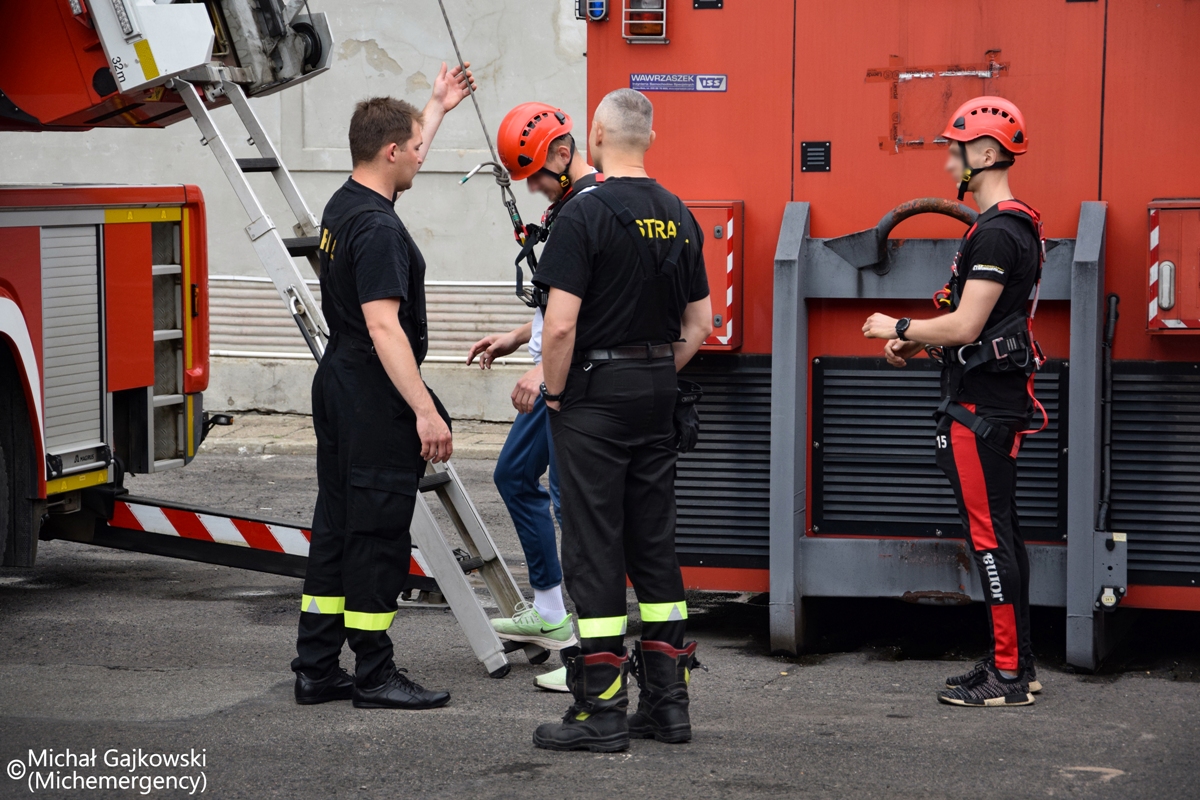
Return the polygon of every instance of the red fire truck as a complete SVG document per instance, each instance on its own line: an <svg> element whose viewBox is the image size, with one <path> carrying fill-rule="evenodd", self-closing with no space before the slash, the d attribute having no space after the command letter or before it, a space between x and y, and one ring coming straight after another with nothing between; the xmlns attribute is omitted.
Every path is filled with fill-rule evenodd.
<svg viewBox="0 0 1200 800"><path fill-rule="evenodd" d="M1200 29L1200 5L1190 0L1131 2L1040 0L1013 5L953 0L757 0L582 0L578 14L588 20L588 100L591 110L609 90L632 86L654 101L657 139L646 160L651 175L693 202L705 230L715 327L727 335L723 352L704 352L690 372L704 387L702 445L679 463L679 549L696 586L770 591L772 646L790 652L804 645L804 599L823 596L891 597L920 602L970 602L983 596L969 563L949 486L934 464L931 442L938 376L929 360L900 371L885 366L878 343L861 337L861 322L874 310L900 317L933 314L930 296L944 281L970 211L948 203L907 201L950 196L941 131L954 108L974 95L1001 95L1023 110L1033 138L1011 176L1018 196L1041 210L1050 242L1035 332L1052 360L1036 381L1051 427L1028 440L1019 461L1021 526L1031 545L1033 603L1066 608L1068 660L1092 668L1105 651L1109 608L1200 609L1200 250L1200 155L1186 145L1200 128L1200 93L1192 73L1193 38Z"/></svg>

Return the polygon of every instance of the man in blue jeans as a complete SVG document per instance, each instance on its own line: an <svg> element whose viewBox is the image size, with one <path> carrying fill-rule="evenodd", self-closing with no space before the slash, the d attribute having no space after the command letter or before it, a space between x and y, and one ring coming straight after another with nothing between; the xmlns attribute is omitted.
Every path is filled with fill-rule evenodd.
<svg viewBox="0 0 1200 800"><path fill-rule="evenodd" d="M560 499L548 415L540 390L542 381L541 340L544 303L540 304L530 322L505 334L487 336L475 343L468 352L468 365L478 356L482 369L489 369L495 359L511 354L524 343L536 365L520 378L511 396L517 415L498 460L493 480L512 517L525 554L534 598L532 603L521 603L512 618L491 621L501 639L533 643L556 651L578 644L562 594L563 576L559 559L555 529L549 512L551 504L561 529ZM603 180L588 164L572 138L570 117L560 110L542 103L523 103L508 113L501 124L497 141L500 157L513 180L525 180L531 192L542 192L551 202L539 226L530 226L533 241L545 241L562 206ZM537 677L537 686L554 691L567 691L564 667ZM541 478L549 468L549 493L541 486Z"/></svg>

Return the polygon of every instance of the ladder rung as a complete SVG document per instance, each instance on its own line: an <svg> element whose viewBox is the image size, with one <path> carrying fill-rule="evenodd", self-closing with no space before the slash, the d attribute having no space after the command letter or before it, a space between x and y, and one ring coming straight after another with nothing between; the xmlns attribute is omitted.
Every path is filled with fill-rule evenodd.
<svg viewBox="0 0 1200 800"><path fill-rule="evenodd" d="M420 492L428 492L445 485L451 482L451 475L447 472L439 472L422 477L418 486Z"/></svg>
<svg viewBox="0 0 1200 800"><path fill-rule="evenodd" d="M284 238L283 241L290 255L294 257L306 257L316 253L319 243L319 237L312 236L310 237Z"/></svg>
<svg viewBox="0 0 1200 800"><path fill-rule="evenodd" d="M236 158L239 168L245 173L271 172L280 167L279 162L273 158Z"/></svg>

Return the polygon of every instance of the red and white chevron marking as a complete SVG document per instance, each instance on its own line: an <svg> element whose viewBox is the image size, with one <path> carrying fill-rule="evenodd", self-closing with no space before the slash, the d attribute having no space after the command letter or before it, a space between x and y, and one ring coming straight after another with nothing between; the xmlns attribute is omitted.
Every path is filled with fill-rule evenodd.
<svg viewBox="0 0 1200 800"><path fill-rule="evenodd" d="M1152 207L1149 211L1150 221L1150 230L1149 237L1151 265L1149 271L1149 327L1154 328L1165 327L1159 317L1159 310L1157 296L1157 283L1159 275L1159 210Z"/></svg>
<svg viewBox="0 0 1200 800"><path fill-rule="evenodd" d="M735 321L733 317L734 291L734 213L731 207L729 214L725 237L727 244L726 273L726 303L725 324L722 330L716 337L719 343L725 345L729 343L733 337Z"/></svg>
<svg viewBox="0 0 1200 800"><path fill-rule="evenodd" d="M125 529L248 548L303 557L308 557L311 533L308 529L225 516L219 514L198 512L145 503L116 501L110 526ZM413 549L410 570L413 575L429 576L429 569L420 553Z"/></svg>

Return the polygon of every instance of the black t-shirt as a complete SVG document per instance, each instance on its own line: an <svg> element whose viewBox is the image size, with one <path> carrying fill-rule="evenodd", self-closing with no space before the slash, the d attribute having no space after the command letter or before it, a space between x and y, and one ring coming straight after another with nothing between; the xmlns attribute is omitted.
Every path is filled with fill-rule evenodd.
<svg viewBox="0 0 1200 800"><path fill-rule="evenodd" d="M1006 318L1018 312L1027 310L1030 296L1036 281L1040 258L1040 242L1028 217L1011 213L1001 213L996 205L978 218L975 231L965 243L954 264L961 285L970 280L987 280L1003 284L1003 289L985 324L984 331L988 331ZM986 371L982 367L963 376L963 389L955 399L961 403L975 403L985 415L1008 417L1016 421L1029 415L1031 409L1026 385L1028 377L1023 370L1015 367L1002 371Z"/></svg>
<svg viewBox="0 0 1200 800"><path fill-rule="evenodd" d="M643 343L629 338L643 288L641 260L634 240L605 203L592 194L607 191L631 211L652 256L663 263L677 235L687 237L668 293L662 328L663 339L650 344L671 343L679 338L683 311L687 304L707 298L709 292L702 251L702 232L689 211L679 199L650 178L608 178L600 185L583 191L561 210L554 222L553 233L543 251L534 281L543 288L558 288L582 299L576 331L576 351Z"/></svg>
<svg viewBox="0 0 1200 800"><path fill-rule="evenodd" d="M408 338L418 365L422 362L428 350L424 288L426 266L420 251L395 212L393 204L377 192L349 179L331 198L323 211L320 241L322 308L331 332L370 342L370 337L362 310L363 303L394 297L400 300L399 321Z"/></svg>

